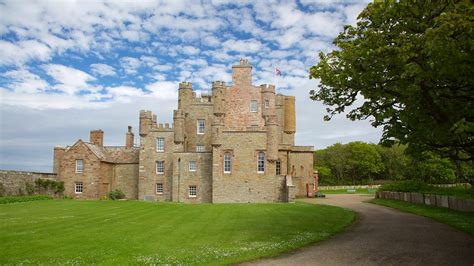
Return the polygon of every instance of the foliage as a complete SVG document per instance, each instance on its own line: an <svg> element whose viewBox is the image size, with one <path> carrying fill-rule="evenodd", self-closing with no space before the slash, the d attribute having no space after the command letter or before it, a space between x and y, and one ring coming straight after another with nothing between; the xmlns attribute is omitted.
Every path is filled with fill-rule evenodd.
<svg viewBox="0 0 474 266"><path fill-rule="evenodd" d="M407 192L420 192L428 189L428 185L422 181L418 180L407 180L403 181L400 181L395 183L387 184L383 185L379 187L379 191L386 191Z"/></svg>
<svg viewBox="0 0 474 266"><path fill-rule="evenodd" d="M14 196L4 197L0 197L0 204L14 203L21 202L35 201L42 200L47 200L52 199L52 197L47 195L35 195L33 196Z"/></svg>
<svg viewBox="0 0 474 266"><path fill-rule="evenodd" d="M449 225L468 233L474 236L474 213L470 213L457 211L445 208L441 208L437 207L418 204L414 204L402 201L395 200L379 199L374 199L369 202L377 204L394 208L398 209L402 211L411 213L427 217Z"/></svg>
<svg viewBox="0 0 474 266"><path fill-rule="evenodd" d="M337 49L326 54L320 53L320 62L311 68L309 77L320 79L319 90L310 91L311 98L330 106L326 120L352 106L358 104L347 115L352 121L371 118L373 127L383 127L382 143L390 146L396 141L409 145L409 151L414 154L419 154L425 151L433 151L454 161L464 161L471 162L474 150L474 95L471 88L474 83L474 58L473 53L474 41L474 7L467 1L377 1L368 5L358 18L357 26L346 26L334 42ZM462 167L458 166L458 176L462 176Z"/></svg>
<svg viewBox="0 0 474 266"><path fill-rule="evenodd" d="M472 192L471 185L461 185L453 187L440 187L424 183L423 181L417 180L407 180L394 183L382 185L379 189L379 191L384 191L407 192L415 192L427 194L444 195L457 197L462 198L474 198L474 195L470 192Z"/></svg>
<svg viewBox="0 0 474 266"><path fill-rule="evenodd" d="M125 197L125 194L119 189L118 189L111 191L109 194L109 198L113 200L122 199L126 198Z"/></svg>
<svg viewBox="0 0 474 266"><path fill-rule="evenodd" d="M51 191L56 194L60 194L64 192L65 189L63 181L58 181L46 179L42 179L40 178L35 180L36 188L40 193L47 193Z"/></svg>
<svg viewBox="0 0 474 266"><path fill-rule="evenodd" d="M3 196L4 196L5 192L5 188L3 183L1 181L0 183L0 197Z"/></svg>
<svg viewBox="0 0 474 266"><path fill-rule="evenodd" d="M418 179L428 183L450 183L463 182L463 180L458 174L456 170L456 166L453 162L434 153L427 151L415 156L407 153L405 145L400 145L396 144L391 147L360 142L353 142L346 144L335 144L324 149L315 151L315 168L319 171L320 185L373 184L369 181L374 179L376 183L380 183L380 180L395 180ZM474 174L473 166L466 162L460 162L464 175L472 179Z"/></svg>
<svg viewBox="0 0 474 266"><path fill-rule="evenodd" d="M80 265L134 265L138 264L157 265L227 265L262 257L272 256L325 239L345 229L354 219L354 212L337 207L299 203L291 204L190 204L154 203L139 201L77 201L53 200L55 201L33 202L19 205L13 204L0 206L0 243L6 243L0 250L0 265L20 264L26 261L30 264L57 265L75 264Z"/></svg>

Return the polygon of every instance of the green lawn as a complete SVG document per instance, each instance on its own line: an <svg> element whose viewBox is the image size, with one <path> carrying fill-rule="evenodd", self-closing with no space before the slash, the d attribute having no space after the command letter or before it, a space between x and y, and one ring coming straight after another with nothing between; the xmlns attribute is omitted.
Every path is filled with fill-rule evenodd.
<svg viewBox="0 0 474 266"><path fill-rule="evenodd" d="M431 218L440 222L447 224L472 235L474 235L474 213L470 213L457 211L444 208L437 207L418 204L414 204L402 201L395 200L379 199L374 199L369 202L389 207L398 209L402 211L411 213Z"/></svg>
<svg viewBox="0 0 474 266"><path fill-rule="evenodd" d="M335 190L319 190L321 193L326 194L349 194L347 191L347 189L337 189ZM364 189L358 188L354 194L375 194L375 192L369 192L368 189Z"/></svg>
<svg viewBox="0 0 474 266"><path fill-rule="evenodd" d="M200 204L196 205L167 203L155 203L136 201L90 201L68 200L51 200L0 205L0 264L152 264L228 264L260 257L274 255L324 239L342 230L354 220L354 213L337 207L301 203L289 204Z"/></svg>

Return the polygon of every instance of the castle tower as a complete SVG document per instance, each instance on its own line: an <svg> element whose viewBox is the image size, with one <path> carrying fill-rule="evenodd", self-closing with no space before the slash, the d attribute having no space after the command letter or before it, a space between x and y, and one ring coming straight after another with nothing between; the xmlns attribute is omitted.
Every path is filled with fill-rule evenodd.
<svg viewBox="0 0 474 266"><path fill-rule="evenodd" d="M249 64L247 59L240 59L240 64L238 65L233 65L232 68L232 81L234 86L251 86L252 84L252 66Z"/></svg>
<svg viewBox="0 0 474 266"><path fill-rule="evenodd" d="M296 131L295 102L295 97L293 96L285 96L284 109L284 132L288 134L294 134Z"/></svg>
<svg viewBox="0 0 474 266"><path fill-rule="evenodd" d="M211 145L215 147L219 147L222 143L222 131L224 126L224 122L223 118L225 115L225 107L226 87L224 81L216 81L212 83L212 92L213 112L213 116L211 128L212 134L212 140Z"/></svg>
<svg viewBox="0 0 474 266"><path fill-rule="evenodd" d="M151 128L156 127L156 116L153 115L151 111L140 110L139 129L139 135L142 136L146 136Z"/></svg>
<svg viewBox="0 0 474 266"><path fill-rule="evenodd" d="M186 110L193 98L193 92L192 83L188 82L182 82L179 84L178 109L185 110Z"/></svg>
<svg viewBox="0 0 474 266"><path fill-rule="evenodd" d="M176 145L176 151L180 152L184 151L184 121L185 115L183 110L181 109L177 109L179 110L174 110L173 121L174 119L174 142Z"/></svg>

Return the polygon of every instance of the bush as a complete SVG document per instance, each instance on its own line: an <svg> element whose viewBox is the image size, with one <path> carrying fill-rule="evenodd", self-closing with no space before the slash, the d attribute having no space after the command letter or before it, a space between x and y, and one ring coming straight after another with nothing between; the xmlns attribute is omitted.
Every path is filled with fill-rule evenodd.
<svg viewBox="0 0 474 266"><path fill-rule="evenodd" d="M118 189L111 191L109 194L109 198L113 200L120 199L121 199L125 198L125 194L119 189Z"/></svg>
<svg viewBox="0 0 474 266"><path fill-rule="evenodd" d="M0 197L0 204L15 203L20 202L24 202L42 200L49 200L53 198L51 196L43 195L36 195L34 196L18 196L4 197Z"/></svg>

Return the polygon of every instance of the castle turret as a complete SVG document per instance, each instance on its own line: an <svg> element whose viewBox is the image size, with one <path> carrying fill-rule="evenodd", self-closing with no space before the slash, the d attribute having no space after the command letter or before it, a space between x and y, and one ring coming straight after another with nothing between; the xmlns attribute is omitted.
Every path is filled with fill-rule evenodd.
<svg viewBox="0 0 474 266"><path fill-rule="evenodd" d="M295 105L295 97L293 96L287 96L285 97L284 108L284 132L288 134L293 134L296 132Z"/></svg>
<svg viewBox="0 0 474 266"><path fill-rule="evenodd" d="M192 84L193 83L187 82L181 82L179 85L179 92L178 105L178 109L187 109L187 105L188 107L194 97L195 94L193 93Z"/></svg>
<svg viewBox="0 0 474 266"><path fill-rule="evenodd" d="M262 94L262 114L263 116L276 115L275 106L275 86L273 85L268 85L264 84L260 86Z"/></svg>
<svg viewBox="0 0 474 266"><path fill-rule="evenodd" d="M277 120L275 115L266 116L267 140L267 152L266 156L267 160L271 162L274 161L278 160L278 125Z"/></svg>
<svg viewBox="0 0 474 266"><path fill-rule="evenodd" d="M156 127L156 116L153 115L151 111L141 110L140 113L140 119L139 132L140 136L146 136L151 128Z"/></svg>
<svg viewBox="0 0 474 266"><path fill-rule="evenodd" d="M232 81L234 86L251 86L252 84L252 66L249 64L247 59L240 59L240 64L238 65L233 65L232 68Z"/></svg>
<svg viewBox="0 0 474 266"><path fill-rule="evenodd" d="M184 142L184 120L185 116L184 115L184 111L180 109L176 110L174 110L174 118L173 116L174 122L174 142L177 144L183 144Z"/></svg>
<svg viewBox="0 0 474 266"><path fill-rule="evenodd" d="M128 126L128 130L126 134L125 148L126 147L128 149L132 148L134 145L134 135L132 131L132 127L130 126Z"/></svg>
<svg viewBox="0 0 474 266"><path fill-rule="evenodd" d="M103 131L99 129L100 130L91 130L90 133L90 143L91 143L100 147L103 147L103 139L104 133Z"/></svg>
<svg viewBox="0 0 474 266"><path fill-rule="evenodd" d="M226 86L224 81L216 81L212 83L212 93L213 111L214 115L221 115L225 114L225 104L226 90Z"/></svg>

